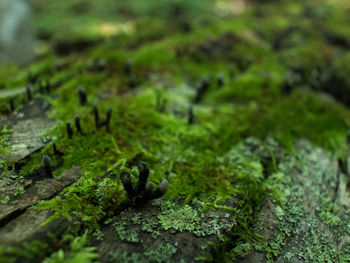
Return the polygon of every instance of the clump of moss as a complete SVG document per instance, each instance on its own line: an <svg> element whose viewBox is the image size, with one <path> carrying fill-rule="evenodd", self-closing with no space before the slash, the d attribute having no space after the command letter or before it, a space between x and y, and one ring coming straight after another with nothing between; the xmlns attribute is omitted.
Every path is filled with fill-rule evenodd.
<svg viewBox="0 0 350 263"><path fill-rule="evenodd" d="M67 252L62 249L57 250L59 251L53 253L42 261L44 263L51 263L68 262L72 263L77 262L91 263L95 261L100 255L95 252L96 248L94 247L87 247L89 241L87 231L84 235L71 238L69 249Z"/></svg>
<svg viewBox="0 0 350 263"><path fill-rule="evenodd" d="M6 125L2 126L1 125L0 132L0 154L5 155L9 154L9 152L8 150L11 146L9 142L9 137L12 131L13 130L8 129Z"/></svg>

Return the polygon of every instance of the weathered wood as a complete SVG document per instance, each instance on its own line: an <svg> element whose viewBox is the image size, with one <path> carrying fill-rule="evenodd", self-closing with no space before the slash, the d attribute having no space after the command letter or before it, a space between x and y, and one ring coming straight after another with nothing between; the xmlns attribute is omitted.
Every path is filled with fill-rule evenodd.
<svg viewBox="0 0 350 263"><path fill-rule="evenodd" d="M56 122L53 120L49 120L46 115L46 111L49 109L49 105L41 99L37 99L26 105L20 110L12 114L7 118L1 121L0 125L5 125L13 131L10 136L9 141L11 147L9 155L0 155L0 160L20 160L32 153L42 148L45 144L41 138L42 133L47 129L54 126Z"/></svg>
<svg viewBox="0 0 350 263"><path fill-rule="evenodd" d="M335 253L333 249L341 251L350 244L350 232L344 231L350 219L349 213L350 203L349 195L346 191L345 178L340 172L336 158L328 153L311 145L308 141L303 140L298 142L296 146L298 154L281 158L279 162L279 168L284 173L283 185L286 197L286 206L284 210L275 199L267 198L263 202L256 220L262 227L256 227L255 231L264 237L261 243L274 250L273 256L262 249L255 249L244 258L237 261L246 263L253 262L342 262L342 256ZM338 207L334 211L326 209L329 205L331 208L334 204Z"/></svg>
<svg viewBox="0 0 350 263"><path fill-rule="evenodd" d="M2 191L0 195L1 200L3 200L5 196L11 196L11 200L6 204L0 204L0 226L4 226L10 221L18 215L24 212L27 208L36 204L40 201L51 198L60 192L67 186L78 180L80 176L79 168L73 167L64 172L57 178L43 178L39 181L24 179L17 179L16 182L12 182L7 176L1 179L0 180L0 186ZM15 191L21 187L24 189L25 193L14 195ZM13 173L12 171L8 173Z"/></svg>
<svg viewBox="0 0 350 263"><path fill-rule="evenodd" d="M23 242L27 242L38 239L38 240L44 241L48 240L47 234L50 233L54 234L58 237L68 227L69 223L63 218L57 220L44 226L42 225L45 221L49 219L52 213L46 210L40 211L32 210L28 210L18 217L13 220L4 227L0 229L0 244L8 246L11 245L19 246L23 244Z"/></svg>

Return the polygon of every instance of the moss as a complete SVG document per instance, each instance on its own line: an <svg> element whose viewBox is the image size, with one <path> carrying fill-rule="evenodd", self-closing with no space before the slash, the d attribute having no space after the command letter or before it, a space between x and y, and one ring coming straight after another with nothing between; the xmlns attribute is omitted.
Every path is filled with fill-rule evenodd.
<svg viewBox="0 0 350 263"><path fill-rule="evenodd" d="M43 260L46 257L49 250L48 244L46 244L40 241L36 240L35 240L31 242L25 242L21 244L21 248L9 246L5 246L1 245L0 248L0 262L8 263L18 261L18 259L33 263L36 262Z"/></svg>
<svg viewBox="0 0 350 263"><path fill-rule="evenodd" d="M95 251L96 248L92 247L88 247L89 241L87 231L81 237L75 233L75 236L72 236L71 231L66 231L66 233L59 242L50 232L48 235L51 239L48 243L44 243L38 240L34 240L30 242L25 242L22 244L17 244L20 246L0 246L0 262L16 262L20 261L31 262L84 262L93 262L99 256ZM54 247L59 244L62 246L58 251L53 251ZM68 244L66 246L61 244ZM56 241L55 245L52 244Z"/></svg>
<svg viewBox="0 0 350 263"><path fill-rule="evenodd" d="M104 179L102 182L95 182L94 180L86 178L82 178L78 182L67 188L63 192L65 198L57 197L49 201L41 201L35 209L50 209L56 213L45 223L51 222L59 217L63 216L71 220L73 215L75 220L80 220L92 228L98 228L98 222L104 217L114 213L114 209L116 209L120 203L119 196L121 191L117 184L109 179ZM101 195L101 191L102 187L106 191L106 195ZM111 183L106 186L108 180Z"/></svg>
<svg viewBox="0 0 350 263"><path fill-rule="evenodd" d="M80 192L80 197L86 196L86 200L90 200L89 195L97 184L93 179L103 175L109 166L113 166L116 174L123 169L124 165L118 166L113 165L116 158L120 160L129 159L140 153L151 163L151 179L157 182L162 179L166 170L172 170L171 181L171 186L167 195L171 199L177 198L180 194L188 198L203 194L208 191L217 192L219 187L223 191L229 192L229 184L222 185L222 178L226 178L230 167L215 169L210 167L219 166L227 161L217 158L213 158L215 145L210 146L210 130L202 130L197 127L189 128L186 122L167 114L163 116L156 111L155 107L149 108L149 99L154 97L149 93L137 97L131 101L119 102L119 108L115 110L117 117L112 120L112 127L118 128L113 130L111 135L102 136L98 133L92 133L87 136L75 135L72 140L62 139L62 145L58 144L59 149L65 151L64 166L54 172L55 177L62 171L79 162L84 176L78 183L69 187L65 192L68 208L74 203L66 196L71 195L73 199L76 191ZM197 176L202 176L205 174L210 177L212 181L206 182L194 179ZM55 200L42 203L42 208L49 208L51 202L54 208L59 200ZM171 142L178 148L172 149L162 143L166 140ZM195 162L204 164L192 167L185 164ZM113 142L114 135L119 137L114 142L118 142L117 149ZM137 138L142 138L144 147L140 145ZM120 128L116 125L115 120L124 125ZM141 120L138 116L148 116L137 123L135 120ZM194 155L194 152L199 152L203 149L202 154ZM120 183L115 181L116 186L120 189ZM182 175L180 180L177 174ZM150 147L145 150L144 146ZM198 144L191 146L194 142ZM132 130L133 134L128 133Z"/></svg>
<svg viewBox="0 0 350 263"><path fill-rule="evenodd" d="M22 168L20 168L19 176L22 177L30 175L34 173L34 171L43 167L42 161L42 157L47 153L49 157L50 155L51 165L53 166L57 166L60 160L59 156L54 156L52 143L48 143L40 152L32 154L29 157L22 161L17 162L17 165Z"/></svg>
<svg viewBox="0 0 350 263"><path fill-rule="evenodd" d="M12 131L13 130L8 129L6 125L2 125L0 129L0 154L5 155L9 154L9 151L8 151L11 146L9 142L9 138Z"/></svg>
<svg viewBox="0 0 350 263"><path fill-rule="evenodd" d="M73 263L74 262L78 262L87 263L94 262L98 257L99 256L95 251L96 248L92 247L87 247L88 241L88 237L87 232L82 236L78 236L72 239L70 243L70 250L68 251L64 251L60 249L49 256L42 261L44 263L50 263L69 262Z"/></svg>

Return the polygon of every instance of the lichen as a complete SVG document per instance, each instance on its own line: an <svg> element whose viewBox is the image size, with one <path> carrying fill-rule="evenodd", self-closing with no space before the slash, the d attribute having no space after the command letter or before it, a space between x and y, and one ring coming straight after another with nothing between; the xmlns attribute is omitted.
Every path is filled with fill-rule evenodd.
<svg viewBox="0 0 350 263"><path fill-rule="evenodd" d="M158 220L159 218L159 223L164 230L169 230L174 233L174 232L179 231L179 232L188 231L198 236L216 235L220 237L224 233L231 229L235 222L235 221L231 214L226 213L226 219L220 217L214 212L203 213L192 207L188 205L181 207L174 205L167 209L163 209L161 213L157 215Z"/></svg>
<svg viewBox="0 0 350 263"><path fill-rule="evenodd" d="M177 252L177 248L176 247L169 244L162 244L156 249L158 250L150 250L145 252L144 254L148 259L151 262L155 262L159 263L166 262L173 262L172 257L173 259L173 255ZM182 262L184 262L183 259Z"/></svg>
<svg viewBox="0 0 350 263"><path fill-rule="evenodd" d="M181 232L185 230L190 231L192 231L196 229L199 225L200 219L196 210L192 209L189 205L187 205L182 208L180 208L177 210L172 209L167 211L162 212L158 217L161 223L162 227L166 230L173 228L173 229Z"/></svg>

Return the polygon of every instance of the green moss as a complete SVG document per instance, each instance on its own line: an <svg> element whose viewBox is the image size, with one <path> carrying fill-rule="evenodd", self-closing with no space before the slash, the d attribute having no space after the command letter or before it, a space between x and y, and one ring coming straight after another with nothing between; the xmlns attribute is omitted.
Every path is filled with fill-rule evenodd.
<svg viewBox="0 0 350 263"><path fill-rule="evenodd" d="M9 154L9 151L8 151L11 146L9 142L9 138L12 131L13 130L8 129L6 125L2 126L1 125L0 132L0 154L5 155Z"/></svg>
<svg viewBox="0 0 350 263"><path fill-rule="evenodd" d="M45 155L49 156L51 161L51 165L54 166L58 165L59 159L59 157L55 156L53 153L53 148L52 143L48 143L40 152L31 154L28 158L23 161L16 162L22 166L19 173L19 176L22 177L32 174L34 171L43 167L42 161L42 157Z"/></svg>
<svg viewBox="0 0 350 263"><path fill-rule="evenodd" d="M72 239L70 243L70 250L68 251L63 251L65 250L60 249L49 256L42 261L44 263L51 263L68 262L73 263L78 262L87 263L94 262L99 256L95 251L96 248L92 247L87 247L88 241L88 236L87 232L82 236L78 236Z"/></svg>
<svg viewBox="0 0 350 263"><path fill-rule="evenodd" d="M49 201L41 201L35 209L50 209L56 213L45 223L48 223L63 216L71 220L73 216L74 219L86 223L89 227L98 228L98 223L103 217L114 213L114 209L116 209L121 202L119 199L121 188L114 182L110 180L110 184L106 187L106 183L109 179L104 179L105 181L101 183L87 178L81 178L78 182L67 188L63 191L64 199L57 197ZM106 190L106 195L101 196L101 187ZM105 184L102 187L101 184Z"/></svg>
<svg viewBox="0 0 350 263"><path fill-rule="evenodd" d="M13 262L17 262L19 258L20 260L24 260L31 263L37 262L42 260L46 257L49 250L48 244L46 244L40 241L36 240L35 240L31 242L26 242L21 245L21 248L17 247L5 246L0 246L0 262L8 263Z"/></svg>

